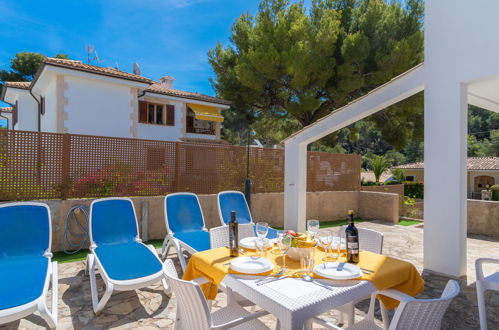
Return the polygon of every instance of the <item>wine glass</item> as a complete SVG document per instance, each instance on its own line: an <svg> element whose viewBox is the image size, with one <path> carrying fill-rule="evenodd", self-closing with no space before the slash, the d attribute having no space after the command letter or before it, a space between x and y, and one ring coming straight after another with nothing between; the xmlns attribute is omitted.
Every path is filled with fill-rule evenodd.
<svg viewBox="0 0 499 330"><path fill-rule="evenodd" d="M257 222L256 225L256 233L259 238L264 238L267 236L269 225L268 227L268 223L264 222Z"/></svg>
<svg viewBox="0 0 499 330"><path fill-rule="evenodd" d="M319 220L308 220L307 223L307 230L315 239L316 234L318 233L320 228L320 224Z"/></svg>
<svg viewBox="0 0 499 330"><path fill-rule="evenodd" d="M319 243L324 250L327 256L323 258L324 261L328 261L333 259L330 257L329 250L330 252L333 237L331 231L327 230L324 230L317 233L317 236Z"/></svg>
<svg viewBox="0 0 499 330"><path fill-rule="evenodd" d="M282 269L286 269L286 261L285 263L286 258L286 254L290 248L292 239L291 236L285 235L280 235L278 239L278 247L281 252L283 256L283 266L281 267L281 271Z"/></svg>

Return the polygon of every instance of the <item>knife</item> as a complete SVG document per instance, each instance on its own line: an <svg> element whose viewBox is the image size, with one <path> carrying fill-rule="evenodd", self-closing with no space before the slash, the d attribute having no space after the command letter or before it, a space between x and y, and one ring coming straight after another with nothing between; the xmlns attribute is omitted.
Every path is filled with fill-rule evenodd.
<svg viewBox="0 0 499 330"><path fill-rule="evenodd" d="M263 281L257 282L256 285L258 286L275 281L287 278L289 277L289 275L285 275L283 276L270 278Z"/></svg>

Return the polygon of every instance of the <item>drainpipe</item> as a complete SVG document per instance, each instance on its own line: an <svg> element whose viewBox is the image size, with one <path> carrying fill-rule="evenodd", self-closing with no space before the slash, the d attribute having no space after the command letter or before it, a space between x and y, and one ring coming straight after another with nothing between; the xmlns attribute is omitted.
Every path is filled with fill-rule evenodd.
<svg viewBox="0 0 499 330"><path fill-rule="evenodd" d="M38 132L42 131L41 130L41 103L35 96L32 92L31 88L29 91L31 96L34 98L37 103L38 113Z"/></svg>

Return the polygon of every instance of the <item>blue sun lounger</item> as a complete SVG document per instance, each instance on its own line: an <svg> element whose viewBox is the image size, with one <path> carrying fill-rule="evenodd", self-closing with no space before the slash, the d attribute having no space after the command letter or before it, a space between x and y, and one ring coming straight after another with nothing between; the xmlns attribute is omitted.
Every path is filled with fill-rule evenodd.
<svg viewBox="0 0 499 330"><path fill-rule="evenodd" d="M164 201L165 209L165 218L167 234L163 243L162 254L163 258L166 258L169 249L172 244L175 247L183 270L185 270L186 262L182 250L193 253L210 249L210 242L209 233L206 227L198 197L192 193L174 193L166 196Z"/></svg>
<svg viewBox="0 0 499 330"><path fill-rule="evenodd" d="M238 224L246 224L253 223L252 217L244 194L238 191L225 191L218 193L217 198L218 209L220 220L222 225L227 225L230 221L231 211L236 211L236 217ZM273 239L277 237L277 231L274 229L269 227L268 231L267 238Z"/></svg>
<svg viewBox="0 0 499 330"><path fill-rule="evenodd" d="M168 288L160 260L154 247L150 245L144 245L139 237L138 226L134 207L132 201L127 198L105 198L93 201L90 208L89 232L91 253L87 257L87 263L90 279L93 309L96 314L100 313L114 290L119 291L125 291L139 289L161 281L167 293ZM106 286L105 292L100 302L97 294L95 267L97 268Z"/></svg>
<svg viewBox="0 0 499 330"><path fill-rule="evenodd" d="M51 243L52 236L50 212L47 204L26 202L10 203L0 205L0 324L11 322L22 318L38 311L47 323L50 328L55 328L57 323L58 289L57 262L52 262ZM47 308L46 301L50 283L52 283L52 313Z"/></svg>

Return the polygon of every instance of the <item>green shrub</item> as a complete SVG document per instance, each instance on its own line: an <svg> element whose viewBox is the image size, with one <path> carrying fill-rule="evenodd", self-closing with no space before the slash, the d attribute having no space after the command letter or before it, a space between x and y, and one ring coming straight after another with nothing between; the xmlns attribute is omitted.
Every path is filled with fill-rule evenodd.
<svg viewBox="0 0 499 330"><path fill-rule="evenodd" d="M404 195L416 199L423 199L424 197L424 185L423 183L413 182L404 182Z"/></svg>
<svg viewBox="0 0 499 330"><path fill-rule="evenodd" d="M492 190L492 200L495 201L499 201L499 184L495 184L497 185L493 185L490 189L491 192Z"/></svg>

